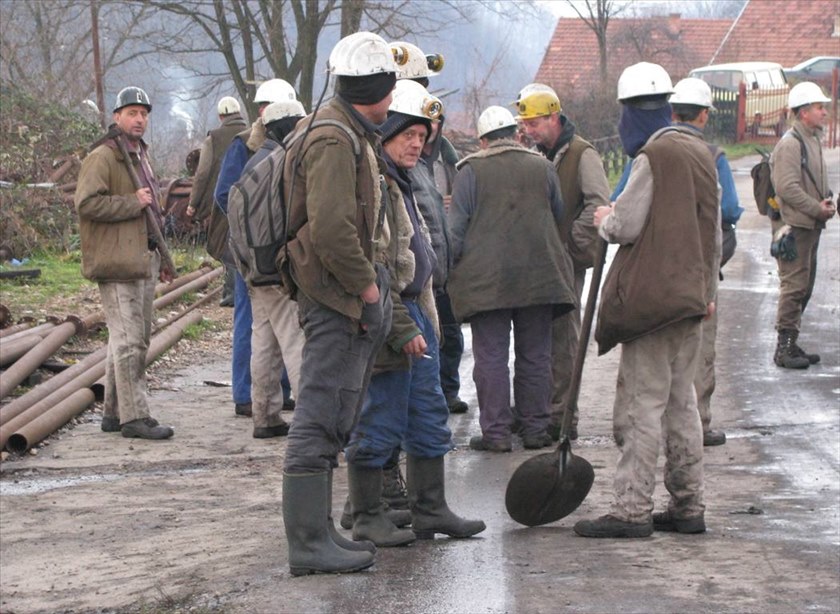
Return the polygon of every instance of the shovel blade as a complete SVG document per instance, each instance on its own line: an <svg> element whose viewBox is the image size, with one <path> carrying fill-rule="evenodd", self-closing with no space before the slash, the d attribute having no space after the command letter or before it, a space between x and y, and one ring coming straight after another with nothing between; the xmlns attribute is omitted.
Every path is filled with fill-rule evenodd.
<svg viewBox="0 0 840 614"><path fill-rule="evenodd" d="M570 450L566 451L565 467L562 467L562 453L559 448L553 452L536 455L522 464L511 477L507 486L505 502L508 513L515 521L526 526L538 526L556 521L572 513L581 504L588 494L594 481L594 471L590 463L583 458L573 455Z"/></svg>

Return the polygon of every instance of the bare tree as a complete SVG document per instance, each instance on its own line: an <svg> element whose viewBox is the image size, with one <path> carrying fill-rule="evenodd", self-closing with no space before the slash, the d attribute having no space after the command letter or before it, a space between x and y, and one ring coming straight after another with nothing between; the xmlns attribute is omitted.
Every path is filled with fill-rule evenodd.
<svg viewBox="0 0 840 614"><path fill-rule="evenodd" d="M578 7L579 2L575 0L566 0L567 4L571 7L595 34L598 42L600 81L602 88L606 88L608 81L608 42L607 33L610 20L625 9L626 4L617 0L584 0L586 11L586 16Z"/></svg>

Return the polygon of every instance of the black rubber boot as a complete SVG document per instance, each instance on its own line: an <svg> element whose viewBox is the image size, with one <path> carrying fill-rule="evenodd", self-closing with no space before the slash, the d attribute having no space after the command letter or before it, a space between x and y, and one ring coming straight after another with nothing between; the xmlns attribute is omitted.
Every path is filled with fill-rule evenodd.
<svg viewBox="0 0 840 614"><path fill-rule="evenodd" d="M399 462L400 452L400 448L396 448L391 457L383 467L383 499L392 510L409 510L408 499L404 479L401 472Z"/></svg>
<svg viewBox="0 0 840 614"><path fill-rule="evenodd" d="M231 265L225 265L225 271L222 298L219 305L223 307L234 307L235 268Z"/></svg>
<svg viewBox="0 0 840 614"><path fill-rule="evenodd" d="M807 357L798 355L794 349L796 337L799 333L792 329L783 329L778 331L778 338L777 345L774 356L774 361L777 366L790 369L804 369L809 367L811 363Z"/></svg>
<svg viewBox="0 0 840 614"><path fill-rule="evenodd" d="M335 527L334 520L332 516L332 488L333 472L329 470L327 501L327 506L328 522L327 527L330 535L333 540L338 546L347 550L356 551L367 551L372 553L376 553L376 547L372 542L364 540L362 541L356 541L348 539L341 535ZM347 529L352 529L352 515L351 517L350 527L343 527ZM342 527L343 525L343 515L342 517ZM345 505L345 509L349 506Z"/></svg>
<svg viewBox="0 0 840 614"><path fill-rule="evenodd" d="M328 496L329 482L329 472L293 474L284 473L282 507L288 546L290 573L295 576L317 573L345 573L358 571L371 566L374 562L374 555L367 551L353 551L342 548L335 543L331 537L327 525L328 512L331 495Z"/></svg>
<svg viewBox="0 0 840 614"><path fill-rule="evenodd" d="M394 510L389 508L387 502L383 501L385 508L385 515L396 527L401 528L405 527L411 524L411 513L407 510ZM340 526L346 530L351 530L353 526L353 520L351 504L348 496L340 519Z"/></svg>
<svg viewBox="0 0 840 614"><path fill-rule="evenodd" d="M382 470L378 468L372 468L364 467L354 463L348 463L348 477L353 520L352 536L354 540L367 540L372 542L378 547L394 547L406 545L414 541L416 537L411 530L397 528L388 518L381 499L382 493Z"/></svg>
<svg viewBox="0 0 840 614"><path fill-rule="evenodd" d="M443 456L425 459L408 455L406 471L409 501L412 517L412 529L418 539L433 539L435 534L439 533L458 538L470 537L486 529L486 524L480 520L466 520L453 513L448 507L445 496Z"/></svg>

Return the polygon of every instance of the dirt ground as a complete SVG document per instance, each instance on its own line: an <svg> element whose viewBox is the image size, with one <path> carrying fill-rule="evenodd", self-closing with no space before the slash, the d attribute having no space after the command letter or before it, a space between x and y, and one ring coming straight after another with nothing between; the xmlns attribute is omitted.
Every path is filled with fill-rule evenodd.
<svg viewBox="0 0 840 614"><path fill-rule="evenodd" d="M283 439L254 440L250 419L234 417L230 388L206 384L229 382L230 309L208 308L205 315L221 325L198 341L183 340L150 370L152 414L175 427L175 438L164 442L131 440L99 431L100 412L91 410L32 454L6 458L0 466L0 613L45 612L481 612L840 612L840 421L840 329L837 325L840 278L837 221L826 236L813 318L831 320L826 329L813 326L806 340L821 346L823 363L804 374L782 373L771 367L773 331L759 322L773 320L773 266L766 254L767 222L749 209L739 229L739 247L721 291L722 315L719 336L719 375L714 420L730 437L725 446L705 449L707 533L698 537L658 533L644 540L584 540L571 532L574 521L608 512L616 454L611 435L611 412L618 352L597 358L591 345L581 392L581 436L575 451L591 462L597 475L594 487L580 509L567 518L542 528L524 529L509 518L504 507L504 488L514 468L534 454L516 443L512 454L475 453L466 448L469 437L479 433L469 342L461 372L470 413L449 419L456 448L446 459L449 504L462 515L484 519L488 530L471 540L439 539L405 548L378 551L375 567L359 575L290 577L281 511ZM347 493L344 467L336 471L334 505L337 515ZM655 495L658 508L668 500L660 481ZM748 190L743 173L737 177L744 202Z"/></svg>

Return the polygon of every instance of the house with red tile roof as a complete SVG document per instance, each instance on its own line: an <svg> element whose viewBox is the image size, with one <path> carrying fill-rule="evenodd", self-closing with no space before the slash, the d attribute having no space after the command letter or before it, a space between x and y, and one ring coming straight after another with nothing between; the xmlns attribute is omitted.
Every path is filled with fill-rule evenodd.
<svg viewBox="0 0 840 614"><path fill-rule="evenodd" d="M737 19L682 19L679 14L652 17L612 18L607 29L608 63L608 84L615 84L623 68L641 60L662 64L675 82L686 76L691 69L714 63L754 61L773 61L789 67L814 56L840 56L840 0L748 0ZM534 80L554 86L565 98L597 88L600 82L599 57L596 35L581 18L559 18L556 28Z"/></svg>
<svg viewBox="0 0 840 614"><path fill-rule="evenodd" d="M749 0L707 62L711 64L757 60L776 62L788 68L815 56L840 56L840 0Z"/></svg>
<svg viewBox="0 0 840 614"><path fill-rule="evenodd" d="M610 21L607 31L608 65L608 83L615 84L621 72L625 67L640 61L648 61L661 64L675 80L686 76L692 68L706 65L731 27L732 19L682 19L678 13L666 16L642 18L615 18ZM565 98L597 88L600 82L599 56L596 36L583 19L560 17L535 80L553 86Z"/></svg>

